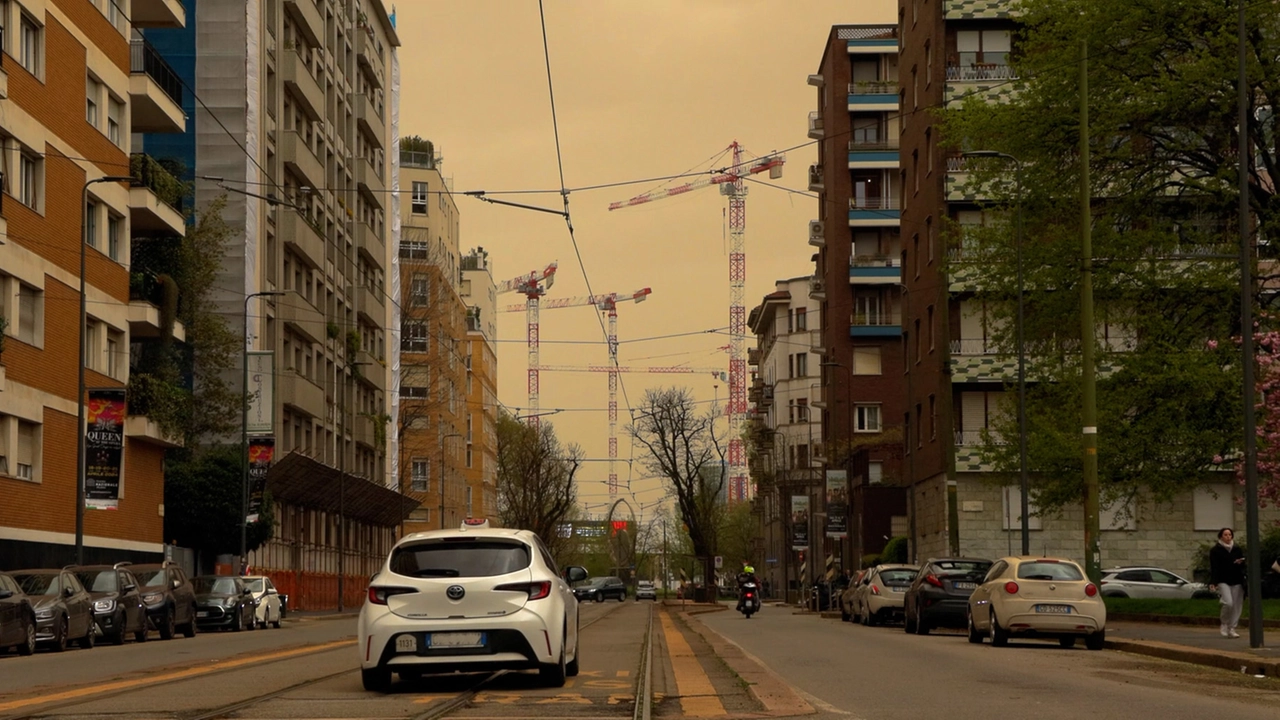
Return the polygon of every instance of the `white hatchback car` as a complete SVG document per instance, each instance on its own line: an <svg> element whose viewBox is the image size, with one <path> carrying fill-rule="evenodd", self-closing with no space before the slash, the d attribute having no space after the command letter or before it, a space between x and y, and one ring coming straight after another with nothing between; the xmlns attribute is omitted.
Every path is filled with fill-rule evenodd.
<svg viewBox="0 0 1280 720"><path fill-rule="evenodd" d="M358 624L363 686L368 690L383 692L389 688L393 671L403 679L430 673L508 669L538 669L545 685L558 688L579 671L578 604L569 585L587 578L586 569L569 565L562 578L545 546L534 533L524 530L490 528L484 519L469 519L457 530L441 530L410 534L394 545L383 568L372 578Z"/></svg>
<svg viewBox="0 0 1280 720"><path fill-rule="evenodd" d="M1102 650L1105 641L1106 607L1097 586L1088 580L1080 566L1071 560L1040 557L1005 557L993 563L982 583L970 595L967 612L968 640L979 645L987 635L994 646L1005 646L1011 637L1058 639L1062 647L1072 647L1081 636L1090 650Z"/></svg>
<svg viewBox="0 0 1280 720"><path fill-rule="evenodd" d="M278 592L269 578L265 576L244 576L243 580L252 593L256 605L255 614L255 622L259 628L266 628L269 622L275 628L281 628L282 612L282 607Z"/></svg>

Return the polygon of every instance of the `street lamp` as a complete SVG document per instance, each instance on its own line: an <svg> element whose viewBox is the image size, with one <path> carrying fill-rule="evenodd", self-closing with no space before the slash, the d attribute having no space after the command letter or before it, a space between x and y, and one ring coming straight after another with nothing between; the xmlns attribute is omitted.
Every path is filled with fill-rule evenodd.
<svg viewBox="0 0 1280 720"><path fill-rule="evenodd" d="M240 458L242 487L242 505L240 517L240 551L236 563L236 575L242 574L247 556L247 519L249 508L248 430L247 432L249 398L248 387L249 378L248 367L248 349L250 342L248 309L249 301L256 297L280 296L288 293L284 291L262 291L246 295L243 306L243 329L244 333L242 352L242 425Z"/></svg>
<svg viewBox="0 0 1280 720"><path fill-rule="evenodd" d="M445 481L446 475L445 452L445 441L449 438L453 437L462 438L462 434L454 432L455 433L449 433L441 437L440 466L440 506L439 510L440 518L440 526L442 530L445 526Z"/></svg>
<svg viewBox="0 0 1280 720"><path fill-rule="evenodd" d="M846 488L848 487L852 474L853 424L852 400L851 395L853 374L851 369L839 362L832 360L828 360L820 363L820 367L839 367L849 372L846 381L847 437L848 435L845 462L846 476ZM850 551L855 557L849 558L851 562L861 557L862 543L861 533L862 525L859 517L858 529L859 537L855 538L859 552L854 555L852 547L854 543L850 541ZM849 515L853 515L852 498L850 493L850 501L846 511ZM844 544L840 543L842 568L846 566L844 561L843 552Z"/></svg>
<svg viewBox="0 0 1280 720"><path fill-rule="evenodd" d="M75 536L76 564L84 564L84 521L85 499L85 420L86 408L84 399L86 391L85 369L87 308L86 269L86 247L91 239L87 237L87 216L88 188L96 183L135 181L132 176L103 176L85 182L82 189L79 290L80 295L79 318L79 350L78 371L77 474Z"/></svg>
<svg viewBox="0 0 1280 720"><path fill-rule="evenodd" d="M1015 167L1016 201L1015 234L1017 300L1016 339L1018 362L1017 378L1018 388L1019 458L1021 502L1021 555L1030 555L1029 517L1029 488L1027 450L1027 433L1024 329L1024 294L1022 250L1023 194L1023 163L1013 155L997 151L977 150L962 153L962 157L977 158L999 158L1013 163Z"/></svg>

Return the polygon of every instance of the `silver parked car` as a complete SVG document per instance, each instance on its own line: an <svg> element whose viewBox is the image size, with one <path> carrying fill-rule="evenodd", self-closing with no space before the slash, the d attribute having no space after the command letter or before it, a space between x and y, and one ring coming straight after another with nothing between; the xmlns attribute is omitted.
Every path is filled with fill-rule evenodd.
<svg viewBox="0 0 1280 720"><path fill-rule="evenodd" d="M1184 599L1211 594L1205 584L1189 581L1163 568L1144 566L1128 566L1104 570L1100 582L1102 597L1133 598L1171 598Z"/></svg>
<svg viewBox="0 0 1280 720"><path fill-rule="evenodd" d="M638 601L644 599L656 601L657 597L656 587L652 581L638 581L635 590L635 600Z"/></svg>

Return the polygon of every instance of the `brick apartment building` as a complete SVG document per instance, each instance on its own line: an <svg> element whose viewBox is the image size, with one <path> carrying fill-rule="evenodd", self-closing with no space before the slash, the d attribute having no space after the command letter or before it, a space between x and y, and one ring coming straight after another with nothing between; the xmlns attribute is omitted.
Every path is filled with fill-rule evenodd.
<svg viewBox="0 0 1280 720"><path fill-rule="evenodd" d="M467 516L487 517L497 525L497 392L496 315L497 310L496 289L487 253L481 246L461 258L461 296L467 307L465 348L467 375L466 379L467 409L464 469L467 491L465 512Z"/></svg>

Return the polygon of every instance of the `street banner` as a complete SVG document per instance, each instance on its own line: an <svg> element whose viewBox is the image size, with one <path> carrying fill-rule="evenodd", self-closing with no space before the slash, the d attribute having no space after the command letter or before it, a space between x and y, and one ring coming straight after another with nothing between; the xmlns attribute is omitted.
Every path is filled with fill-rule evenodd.
<svg viewBox="0 0 1280 720"><path fill-rule="evenodd" d="M274 432L274 355L272 351L256 351L247 353L247 375L248 413L246 427L246 432L251 435L258 434L270 434Z"/></svg>
<svg viewBox="0 0 1280 720"><path fill-rule="evenodd" d="M249 440L248 450L249 490L249 506L246 522L253 523L258 521L266 484L266 476L273 460L274 450L274 437L254 437Z"/></svg>
<svg viewBox="0 0 1280 720"><path fill-rule="evenodd" d="M830 470L826 470L826 537L840 539L848 537L849 495L848 491L847 474L845 470Z"/></svg>
<svg viewBox="0 0 1280 720"><path fill-rule="evenodd" d="M806 495L791 495L791 524L792 550L806 550L809 545L809 512L810 498Z"/></svg>
<svg viewBox="0 0 1280 720"><path fill-rule="evenodd" d="M120 479L126 410L126 390L121 388L88 389L88 401L86 409L85 448L85 508L90 509L117 510L119 502Z"/></svg>

